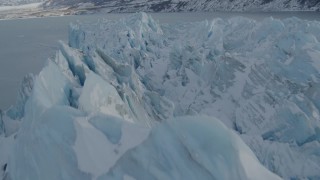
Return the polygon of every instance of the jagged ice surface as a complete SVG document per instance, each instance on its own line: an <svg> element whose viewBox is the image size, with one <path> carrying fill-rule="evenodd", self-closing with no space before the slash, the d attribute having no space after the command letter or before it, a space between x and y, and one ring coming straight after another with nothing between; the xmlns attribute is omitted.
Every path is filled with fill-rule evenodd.
<svg viewBox="0 0 320 180"><path fill-rule="evenodd" d="M32 84L32 91L28 88L22 88L21 102L3 115L5 129L16 135L12 149L10 160L0 159L0 165L9 164L5 174L13 179L131 179L184 179L193 177L205 179L279 179L275 175L265 169L255 157L270 170L284 178L320 178L320 156L319 152L320 128L319 116L320 100L319 88L320 50L320 23L300 20L296 18L281 20L269 18L259 22L239 17L228 20L217 19L194 23L181 23L173 25L160 25L145 13L131 15L119 21L100 20L95 24L80 24L70 25L69 44L61 43L60 50L37 77L26 80L25 86ZM203 115L218 117L223 123L214 118L209 118ZM6 124L15 124L10 128L6 129ZM228 129L236 130L237 134Z"/></svg>
<svg viewBox="0 0 320 180"><path fill-rule="evenodd" d="M183 23L175 25L159 25L146 15L140 15L140 20L136 22L136 17L129 18L120 22L100 22L95 26L82 24L71 27L70 46L82 49L89 56L98 49L122 63L132 64L141 81L147 89L157 93L171 100L174 104L174 116L189 114L205 114L214 116L220 119L228 126L238 131L244 139L256 153L261 161L271 170L284 177L319 177L319 157L316 150L319 146L319 65L320 45L319 22L306 21L295 18L280 20L269 18L259 22L239 17L233 18L227 21L220 19L195 23Z"/></svg>
<svg viewBox="0 0 320 180"><path fill-rule="evenodd" d="M92 96L100 95L95 91L102 91L107 95L114 92L110 84L92 71L87 74L79 98L78 107L86 107L84 112L82 108L76 109L70 106L71 89L76 87L76 82L80 86L79 79L68 79L67 75L69 71L65 71L53 62L49 62L36 79L32 93L26 105L25 114L20 129L17 133L15 143L12 148L12 153L8 162L8 168L6 177L13 179L118 179L129 178L142 179L146 177L150 179L182 179L190 176L195 177L199 176L206 180L214 178L221 179L235 178L242 179L281 179L259 164L253 153L233 131L227 129L221 122L213 118L203 117L182 117L175 119L169 119L154 128L150 131L149 127L138 121L131 122L132 119L121 114L126 107L116 108L121 99L102 100ZM44 80L59 77L58 81L44 81ZM110 110L106 111L102 108L111 104ZM170 168L170 165L177 168L170 171L162 167ZM98 106L102 107L90 111L92 107ZM87 97L86 106L82 104ZM177 158L172 161L170 157ZM134 159L139 159L138 164Z"/></svg>

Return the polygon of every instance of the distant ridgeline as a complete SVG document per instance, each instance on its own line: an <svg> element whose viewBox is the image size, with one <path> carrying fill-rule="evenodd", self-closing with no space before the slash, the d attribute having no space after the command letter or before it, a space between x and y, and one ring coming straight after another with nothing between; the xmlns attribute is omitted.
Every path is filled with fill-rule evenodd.
<svg viewBox="0 0 320 180"><path fill-rule="evenodd" d="M1 0L0 2L0 6L11 6L22 5L27 4L41 2L45 0Z"/></svg>
<svg viewBox="0 0 320 180"><path fill-rule="evenodd" d="M99 7L103 7L108 9L112 12L134 12L138 11L157 12L166 12L189 11L261 11L259 10L266 11L320 11L320 0L252 0L169 0L165 1L161 0L127 0L125 1L111 0L49 0L46 2L46 6L50 8L65 6L70 6L75 8L79 7L83 8L87 5L91 8L95 6Z"/></svg>

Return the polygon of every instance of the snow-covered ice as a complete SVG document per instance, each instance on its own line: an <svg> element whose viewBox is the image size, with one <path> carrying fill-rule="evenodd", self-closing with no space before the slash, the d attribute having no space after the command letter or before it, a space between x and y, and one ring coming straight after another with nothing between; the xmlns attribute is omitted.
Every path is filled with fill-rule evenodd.
<svg viewBox="0 0 320 180"><path fill-rule="evenodd" d="M136 179L230 179L275 179L281 179L273 174L262 166L255 157L253 153L235 133L229 130L218 120L213 118L199 116L189 117L181 117L164 122L152 130L147 140L140 145L126 153L117 163L112 170L98 179L123 179L125 174Z"/></svg>
<svg viewBox="0 0 320 180"><path fill-rule="evenodd" d="M0 164L9 163L5 173L12 179L188 179L261 179L320 178L320 155L318 151L320 147L320 100L320 65L320 22L290 18L282 20L268 18L260 22L238 16L225 21L221 19L191 23L161 24L145 13L137 13L117 21L100 20L96 23L71 25L68 44L61 42L60 50L54 58L48 62L38 76L27 79L22 88L21 102L4 113L0 121L0 127L6 132L7 123L11 125L9 138L15 137L13 143L0 142L12 150L9 158L0 158ZM4 138L5 132L0 135Z"/></svg>

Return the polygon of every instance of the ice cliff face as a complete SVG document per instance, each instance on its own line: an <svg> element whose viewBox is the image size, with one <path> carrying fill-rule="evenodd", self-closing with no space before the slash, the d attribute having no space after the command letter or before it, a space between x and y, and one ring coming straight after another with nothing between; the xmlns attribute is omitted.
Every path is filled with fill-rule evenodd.
<svg viewBox="0 0 320 180"><path fill-rule="evenodd" d="M50 0L46 2L49 7L65 6L74 7L79 7L84 8L84 5L89 3L91 8L93 6L106 8L110 11L115 12L136 12L140 11L157 12L165 12L188 11L262 11L275 11L308 10L314 11L319 10L320 6L320 2L316 0L285 0L287 1L279 0L228 0L224 1L218 0L164 0L154 0L150 1L142 0L128 0L124 1L106 0L74 0L70 1L58 0Z"/></svg>
<svg viewBox="0 0 320 180"><path fill-rule="evenodd" d="M3 113L1 109L0 112L0 134L1 136L4 132L4 124L2 119L3 117Z"/></svg>
<svg viewBox="0 0 320 180"><path fill-rule="evenodd" d="M186 179L194 177L202 179L277 179L279 178L261 166L256 158L271 171L286 179L295 178L320 179L320 156L318 150L320 146L319 90L320 50L320 23L305 21L294 18L286 19L282 21L270 18L260 22L239 17L224 21L220 19L195 23L184 23L173 25L160 25L145 13L139 13L117 21L101 20L94 24L75 24L70 27L69 44L61 43L60 51L35 78L30 78L23 83L21 103L24 108L16 108L4 114L3 120L7 138L1 136L0 147L7 147L5 155L0 156L0 165L6 168L1 173L13 179ZM237 133L228 130L233 128Z"/></svg>
<svg viewBox="0 0 320 180"><path fill-rule="evenodd" d="M27 74L23 79L18 92L18 95L16 104L8 110L6 114L11 118L14 119L21 119L24 115L24 109L26 102L31 94L34 83L34 75L32 74Z"/></svg>

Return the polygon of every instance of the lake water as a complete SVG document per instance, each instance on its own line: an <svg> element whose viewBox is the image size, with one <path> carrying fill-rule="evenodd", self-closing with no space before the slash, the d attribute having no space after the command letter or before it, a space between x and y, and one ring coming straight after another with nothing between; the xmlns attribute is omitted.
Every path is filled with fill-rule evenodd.
<svg viewBox="0 0 320 180"><path fill-rule="evenodd" d="M54 56L58 46L58 40L62 40L67 41L68 25L79 20L85 22L95 22L98 18L118 19L128 14L99 14L97 15L69 16L59 17L51 17L30 19L4 20L0 21L0 109L5 109L14 104L19 86L22 79L25 74L30 73L37 74L42 68L49 57ZM271 16L282 19L285 18L295 16L303 19L320 21L320 13L312 12L293 12L259 13L238 13L217 12L213 13L152 13L153 18L157 20L161 23L191 22L195 21L208 20L215 18L227 19L236 16L241 16L260 20Z"/></svg>

